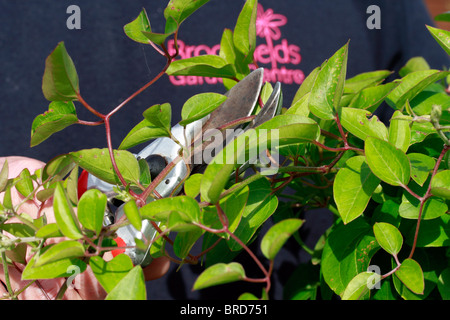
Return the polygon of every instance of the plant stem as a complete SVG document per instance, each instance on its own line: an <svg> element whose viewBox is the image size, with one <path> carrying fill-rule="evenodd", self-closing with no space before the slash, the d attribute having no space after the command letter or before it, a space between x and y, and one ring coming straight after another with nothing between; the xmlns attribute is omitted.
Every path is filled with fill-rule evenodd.
<svg viewBox="0 0 450 320"><path fill-rule="evenodd" d="M413 191L406 185L401 185L401 187L402 187L409 193L414 197L420 201L421 201L423 197L422 197L418 195Z"/></svg>
<svg viewBox="0 0 450 320"><path fill-rule="evenodd" d="M153 191L161 182L165 177L176 165L182 159L181 156L177 156L174 160L167 165L161 172L151 183L139 196L139 197L144 204L147 198Z"/></svg>
<svg viewBox="0 0 450 320"><path fill-rule="evenodd" d="M351 150L362 153L364 153L364 150L354 147L348 146L350 145L339 148L334 148L326 146L319 142L314 140L312 140L311 143L316 145L323 149L334 152L340 152L344 151Z"/></svg>
<svg viewBox="0 0 450 320"><path fill-rule="evenodd" d="M67 281L64 281L55 298L55 300L62 300L62 299L64 295L67 290L68 286L67 285Z"/></svg>
<svg viewBox="0 0 450 320"><path fill-rule="evenodd" d="M17 297L18 296L23 292L30 286L38 280L32 280L28 282L24 287L19 290L15 292L15 296Z"/></svg>
<svg viewBox="0 0 450 320"><path fill-rule="evenodd" d="M424 205L426 201L427 200L432 196L431 191L431 181L424 196L420 198L420 206L418 219L415 232L413 244L411 250L409 257L410 259L413 257L417 243L418 236ZM430 182L436 174L439 168L440 164L446 153L450 148L450 146L446 144L445 144L441 153L436 163L431 177L431 178Z"/></svg>
<svg viewBox="0 0 450 320"><path fill-rule="evenodd" d="M144 91L153 84L164 75L169 66L170 66L172 59L171 57L168 57L167 62L165 66L159 74L157 75L151 80L139 89L132 94L121 103L109 113L106 117L110 117L120 110L121 108L133 99L138 95Z"/></svg>
<svg viewBox="0 0 450 320"><path fill-rule="evenodd" d="M111 130L110 125L109 116L104 119L105 121L105 126L107 141L108 150L110 155L110 157L113 167L114 170L123 186L127 188L127 183L118 168L115 158L113 150L111 135Z"/></svg>
<svg viewBox="0 0 450 320"><path fill-rule="evenodd" d="M256 256L238 237L227 228L226 233L242 247L250 256L255 262L267 278L270 274L269 273Z"/></svg>
<svg viewBox="0 0 450 320"><path fill-rule="evenodd" d="M95 115L100 118L103 119L105 118L105 115L104 115L93 108L84 100L79 92L77 94L77 98L80 103L88 110Z"/></svg>
<svg viewBox="0 0 450 320"><path fill-rule="evenodd" d="M94 122L90 121L78 120L77 123L81 125L92 126L96 126L104 124L104 120L102 120Z"/></svg>
<svg viewBox="0 0 450 320"><path fill-rule="evenodd" d="M14 294L14 292L12 288L10 280L8 264L7 262L6 255L5 251L2 250L1 252L1 256L2 260L5 282L9 295L13 300L17 300L17 298Z"/></svg>
<svg viewBox="0 0 450 320"><path fill-rule="evenodd" d="M219 198L221 199L228 195L241 189L253 182L260 179L266 177L259 172L255 174L242 181L238 184L235 184L234 186L227 190L223 192L222 193Z"/></svg>

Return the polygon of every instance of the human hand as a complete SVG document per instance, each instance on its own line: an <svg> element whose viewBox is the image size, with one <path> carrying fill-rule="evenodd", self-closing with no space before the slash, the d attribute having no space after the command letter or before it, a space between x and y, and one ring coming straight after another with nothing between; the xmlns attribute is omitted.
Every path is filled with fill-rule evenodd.
<svg viewBox="0 0 450 320"><path fill-rule="evenodd" d="M69 286L64 294L63 299L72 300L91 300L104 299L107 294L96 279L89 266L88 266L85 272L78 275L76 279L76 287ZM52 279L46 280L42 279L34 282L16 297L19 299L28 300L42 300L47 299L54 300L60 289L65 283L66 279ZM0 168L2 168L5 161L7 158L9 170L9 179L18 176L23 169L27 167L32 175L36 170L43 167L46 164L34 159L23 157L12 157L0 158ZM55 222L51 200L44 204L40 213L39 208L41 204L38 200L31 200L22 204L19 209L18 213L25 212L33 218L37 218L38 214L46 214L48 224ZM152 260L151 264L143 269L145 277L147 281L156 279L162 277L168 270L170 263L167 258L163 257ZM25 280L21 280L21 275L25 266L14 262L14 264L8 268L11 285L13 291L19 290L27 285L31 281ZM5 275L2 267L0 264L0 297L8 293L5 283ZM13 205L17 205L23 200L23 196L14 188L11 192ZM31 251L28 247L27 254L27 262L31 259L32 255ZM108 253L104 255L105 260L111 259L113 256ZM56 241L48 239L46 245ZM0 200L3 200L4 193L0 193Z"/></svg>

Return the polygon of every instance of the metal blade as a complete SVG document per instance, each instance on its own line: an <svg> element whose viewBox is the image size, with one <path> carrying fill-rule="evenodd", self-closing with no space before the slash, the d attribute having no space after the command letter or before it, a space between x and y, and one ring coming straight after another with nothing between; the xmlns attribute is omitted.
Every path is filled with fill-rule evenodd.
<svg viewBox="0 0 450 320"><path fill-rule="evenodd" d="M273 90L271 95L263 107L257 115L253 120L246 128L246 130L254 128L273 118L275 116L281 114L282 100L281 83L277 82ZM245 172L249 167L249 163L248 161L241 166L238 170L238 174ZM232 174L235 175L235 173Z"/></svg>
<svg viewBox="0 0 450 320"><path fill-rule="evenodd" d="M203 127L203 131L220 127L235 120L246 117L251 115L257 103L263 84L263 68L259 68L252 72L240 81L225 94L229 98L211 114L210 117Z"/></svg>
<svg viewBox="0 0 450 320"><path fill-rule="evenodd" d="M271 95L262 109L251 123L248 128L253 128L258 126L271 119L276 115L280 114L282 105L282 100L281 83L277 82L273 90Z"/></svg>
<svg viewBox="0 0 450 320"><path fill-rule="evenodd" d="M257 104L263 84L263 68L259 68L252 72L239 82L226 93L227 100L215 110L211 113L209 118L202 127L201 132L197 133L192 141L200 141L202 142L193 144L198 146L192 151L191 163L195 164L192 170L196 172L202 171L206 165L205 163L196 163L195 159L202 159L198 156L213 142L209 141L204 142L205 139L208 140L208 131L222 127L227 124L239 119L251 116ZM228 126L228 129L237 129L239 125ZM227 140L228 136L223 137L223 144Z"/></svg>

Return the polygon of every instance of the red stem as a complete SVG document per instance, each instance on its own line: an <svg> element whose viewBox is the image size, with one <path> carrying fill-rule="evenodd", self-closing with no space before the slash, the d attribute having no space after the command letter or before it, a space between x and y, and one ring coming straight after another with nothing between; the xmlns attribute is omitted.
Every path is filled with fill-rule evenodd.
<svg viewBox="0 0 450 320"><path fill-rule="evenodd" d="M430 183L425 194L423 197L419 197L420 202L420 206L418 219L415 232L413 245L409 256L410 260L413 256L417 243L418 235L420 227L421 220L423 212L423 208L426 201L432 196L431 191L431 181ZM446 153L450 148L450 146L446 145L444 145L443 149L436 163L432 173L431 180L433 179L433 178L436 174L439 168L440 164Z"/></svg>

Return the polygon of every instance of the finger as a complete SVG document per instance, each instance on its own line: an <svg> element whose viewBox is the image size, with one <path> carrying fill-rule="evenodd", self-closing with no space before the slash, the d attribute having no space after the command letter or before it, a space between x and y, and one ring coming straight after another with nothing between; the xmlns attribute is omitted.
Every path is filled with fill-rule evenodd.
<svg viewBox="0 0 450 320"><path fill-rule="evenodd" d="M6 285L2 282L4 281L0 281L0 299L8 295L7 288L6 290Z"/></svg>
<svg viewBox="0 0 450 320"><path fill-rule="evenodd" d="M154 280L160 278L166 274L169 269L170 265L170 260L166 257L160 257L155 259L154 259L149 266L145 267L143 270L146 282L147 281L149 281Z"/></svg>
<svg viewBox="0 0 450 320"><path fill-rule="evenodd" d="M86 300L102 300L107 296L106 292L100 284L96 279L89 265L86 270L82 273L78 275L74 278L73 284L69 285L66 295L65 294L64 299L72 300L72 298L68 295L76 293L81 299Z"/></svg>
<svg viewBox="0 0 450 320"><path fill-rule="evenodd" d="M30 173L34 173L36 170L41 168L45 166L44 162L34 159L25 157L15 156L9 157L0 157L0 168L2 168L5 161L7 160L8 164L9 176L10 178L15 177L25 168L29 169Z"/></svg>
<svg viewBox="0 0 450 320"><path fill-rule="evenodd" d="M45 163L35 159L24 157L13 156L15 157L0 157L0 170L7 159L8 165L8 178L14 178L18 176L23 169L27 168L32 175L36 170L45 166ZM32 218L36 218L38 213L38 208L34 202L30 200L22 204L18 210L18 213L22 213L25 212L31 216ZM11 191L11 196L13 205L17 205L23 201L24 197L13 187ZM0 196L0 200L2 200L4 196L3 192ZM14 220L9 221L14 223Z"/></svg>
<svg viewBox="0 0 450 320"><path fill-rule="evenodd" d="M14 292L21 290L25 287L28 286L26 290L19 294L17 298L21 300L53 300L56 298L57 294L63 283L63 279L51 279L47 280L41 279L35 281L29 280L22 280L22 271L23 267L19 265L15 264L8 266L9 279L11 287ZM2 267L0 273L0 280L5 282L5 278Z"/></svg>
<svg viewBox="0 0 450 320"><path fill-rule="evenodd" d="M153 261L147 267L143 268L144 275L146 281L149 281L157 279L165 275L169 269L170 265L170 260L166 257L160 257L153 259ZM104 261L109 261L113 259L113 254L112 256L111 252L106 252L103 257Z"/></svg>

